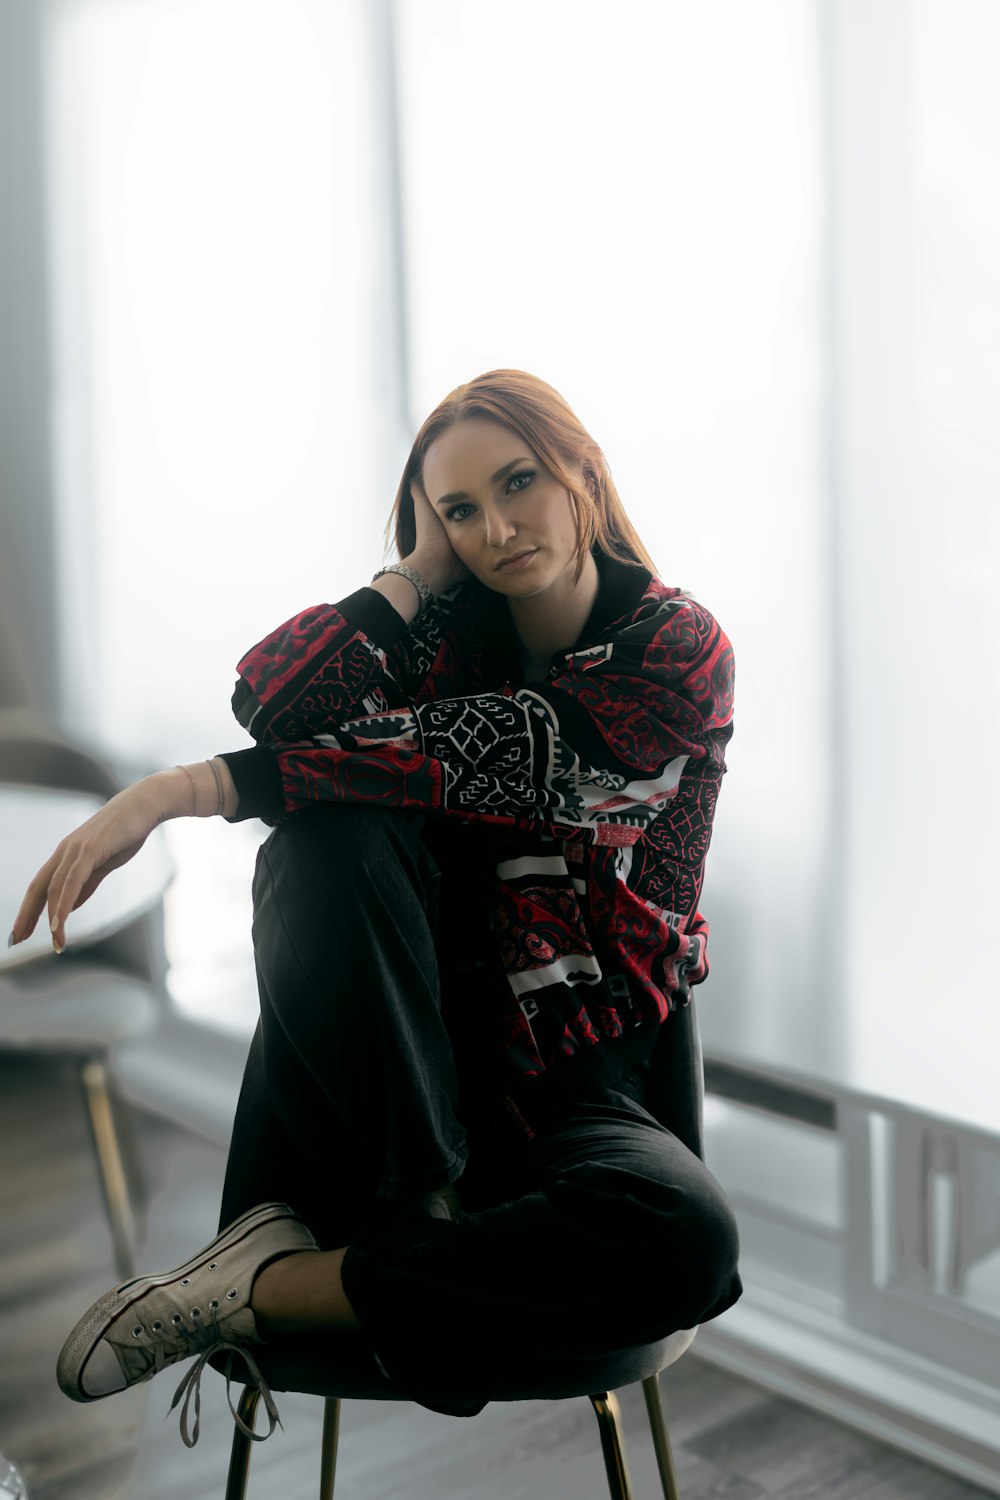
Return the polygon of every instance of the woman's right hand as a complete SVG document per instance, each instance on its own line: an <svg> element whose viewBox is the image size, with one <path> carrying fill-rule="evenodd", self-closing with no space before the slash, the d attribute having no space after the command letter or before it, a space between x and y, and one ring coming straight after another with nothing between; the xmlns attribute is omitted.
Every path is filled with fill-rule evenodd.
<svg viewBox="0 0 1000 1500"><path fill-rule="evenodd" d="M175 789L166 772L146 777L118 793L84 823L66 836L30 882L13 926L12 937L15 943L28 939L46 907L54 948L60 953L65 945L65 919L92 895L108 873L128 862L139 851L154 828L174 812Z"/></svg>
<svg viewBox="0 0 1000 1500"><path fill-rule="evenodd" d="M419 480L412 480L410 491L413 502L416 537L413 553L407 558L426 580L434 594L443 592L469 576L469 571L452 548L445 526L434 510Z"/></svg>

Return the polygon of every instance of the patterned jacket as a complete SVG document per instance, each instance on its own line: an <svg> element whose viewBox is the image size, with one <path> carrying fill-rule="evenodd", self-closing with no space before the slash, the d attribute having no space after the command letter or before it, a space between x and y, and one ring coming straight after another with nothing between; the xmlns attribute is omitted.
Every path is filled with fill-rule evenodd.
<svg viewBox="0 0 1000 1500"><path fill-rule="evenodd" d="M636 1027L656 1029L708 974L707 923L697 908L733 719L734 662L730 642L707 609L686 592L666 586L645 569L595 553L601 581L593 609L574 648L554 654L545 681L523 683L506 601L471 578L449 590L408 627L381 593L366 587L338 603L312 606L281 625L242 658L232 708L259 748L225 755L241 798L236 820L258 815L273 826L316 800L343 801L405 810L449 823L452 844L470 829L469 848L489 849L487 916L495 947L475 987L476 1027L513 1102L562 1093L572 1074L613 1077L614 1043Z"/></svg>

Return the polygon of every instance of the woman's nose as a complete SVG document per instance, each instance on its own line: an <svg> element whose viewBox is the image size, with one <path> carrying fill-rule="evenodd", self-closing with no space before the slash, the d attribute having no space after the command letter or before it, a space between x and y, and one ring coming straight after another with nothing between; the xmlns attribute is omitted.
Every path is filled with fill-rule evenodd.
<svg viewBox="0 0 1000 1500"><path fill-rule="evenodd" d="M487 545L499 547L505 545L516 533L516 527L510 518L497 511L485 510L485 530Z"/></svg>

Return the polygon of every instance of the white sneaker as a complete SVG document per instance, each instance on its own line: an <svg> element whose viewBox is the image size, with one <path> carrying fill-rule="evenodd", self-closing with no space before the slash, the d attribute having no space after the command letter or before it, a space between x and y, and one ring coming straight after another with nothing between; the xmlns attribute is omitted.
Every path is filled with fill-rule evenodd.
<svg viewBox="0 0 1000 1500"><path fill-rule="evenodd" d="M268 1203L255 1207L226 1227L209 1245L174 1271L127 1281L105 1294L85 1313L64 1344L57 1365L57 1381L65 1394L78 1402L91 1402L149 1379L166 1366L196 1354L200 1355L179 1385L170 1409L184 1396L180 1417L181 1436L189 1448L197 1442L200 1424L200 1377L205 1364L212 1355L228 1348L227 1396L233 1357L241 1354L263 1395L270 1423L268 1434L252 1434L229 1404L242 1431L256 1438L269 1437L280 1420L271 1395L247 1346L261 1343L250 1304L251 1287L256 1274L272 1261L287 1253L320 1249L310 1231L286 1204ZM194 1435L188 1434L187 1413L192 1393L195 1399Z"/></svg>

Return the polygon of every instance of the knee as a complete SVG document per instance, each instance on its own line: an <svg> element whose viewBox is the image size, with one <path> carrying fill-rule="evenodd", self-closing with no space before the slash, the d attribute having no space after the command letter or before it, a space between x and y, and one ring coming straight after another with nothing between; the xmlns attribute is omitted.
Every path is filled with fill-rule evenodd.
<svg viewBox="0 0 1000 1500"><path fill-rule="evenodd" d="M674 1327L691 1327L731 1305L739 1294L738 1262L740 1250L738 1226L733 1211L717 1181L704 1168L680 1179L672 1173L646 1169L618 1186L616 1215L619 1229L628 1233L637 1286L655 1300L659 1288Z"/></svg>
<svg viewBox="0 0 1000 1500"><path fill-rule="evenodd" d="M276 828L259 850L253 888L255 948L264 937L287 939L312 947L318 935L359 939L383 911L393 912L412 925L431 903L437 871L419 836L419 820L405 812L347 804L321 803L301 810Z"/></svg>
<svg viewBox="0 0 1000 1500"><path fill-rule="evenodd" d="M647 1309L664 1329L692 1328L718 1315L736 1301L743 1290L738 1273L739 1239L735 1216L721 1192L700 1191L684 1195L682 1205L674 1199L673 1212L660 1216L646 1240L640 1282L647 1291Z"/></svg>
<svg viewBox="0 0 1000 1500"><path fill-rule="evenodd" d="M719 1314L736 1301L742 1290L738 1274L739 1238L735 1217L716 1180L699 1165L686 1171L653 1170L648 1161L629 1169L594 1161L571 1168L549 1190L559 1213L587 1230L591 1245L600 1246L606 1256L627 1270L622 1296L631 1303L638 1321L636 1342L650 1341L678 1328L690 1328Z"/></svg>
<svg viewBox="0 0 1000 1500"><path fill-rule="evenodd" d="M672 1244L672 1255L679 1263L679 1273L683 1283L685 1300L689 1303L689 1327L716 1315L734 1302L742 1290L738 1273L740 1248L738 1225L731 1207L720 1190L699 1199Z"/></svg>
<svg viewBox="0 0 1000 1500"><path fill-rule="evenodd" d="M291 851L297 853L315 848L327 852L349 853L357 859L365 858L367 851L380 848L389 840L396 823L413 822L410 814L385 808L369 807L354 802L316 802L295 812L275 828L266 842L273 855Z"/></svg>
<svg viewBox="0 0 1000 1500"><path fill-rule="evenodd" d="M299 810L273 831L260 852L271 884L279 888L290 886L298 898L305 883L313 893L321 891L325 902L333 897L349 905L353 894L365 886L377 884L392 874L394 866L413 860L419 840L416 818L405 812L346 803L323 803Z"/></svg>

